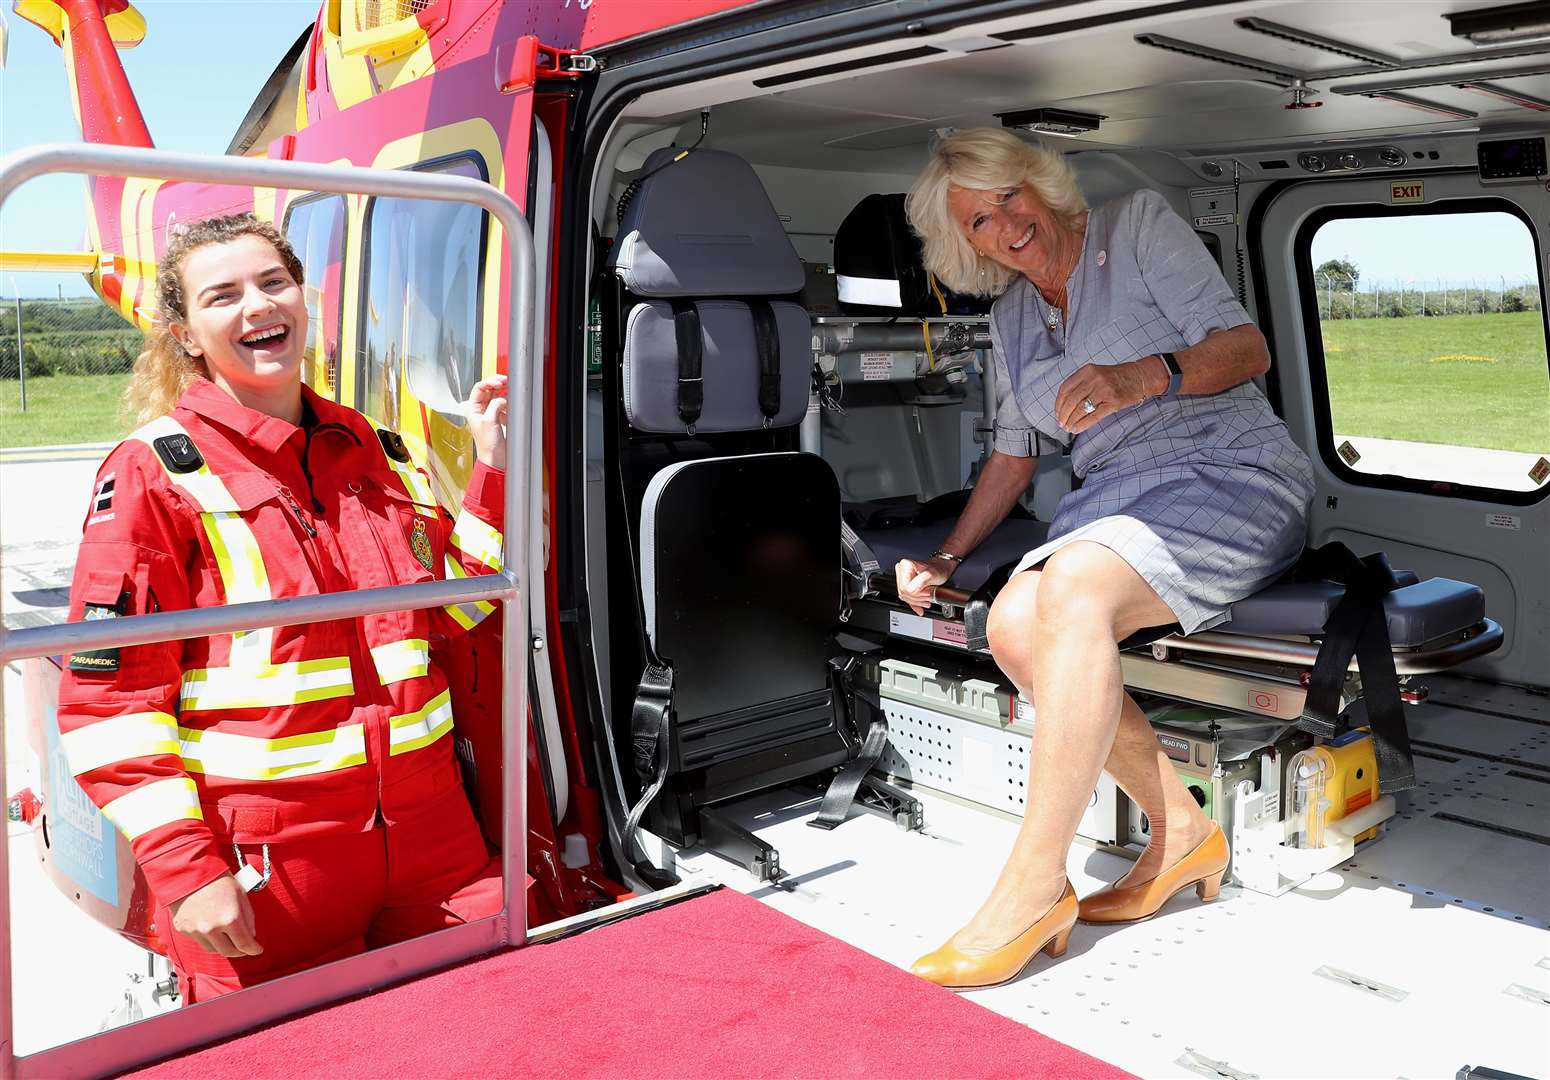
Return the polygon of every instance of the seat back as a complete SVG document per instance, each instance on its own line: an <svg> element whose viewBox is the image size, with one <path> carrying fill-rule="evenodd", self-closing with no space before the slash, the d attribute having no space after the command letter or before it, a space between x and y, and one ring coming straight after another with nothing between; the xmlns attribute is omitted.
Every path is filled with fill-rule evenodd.
<svg viewBox="0 0 1550 1080"><path fill-rule="evenodd" d="M848 752L834 715L826 662L842 599L839 485L823 459L797 451L797 427L806 413L812 364L810 320L793 298L805 281L800 263L752 167L729 153L669 148L648 157L622 218L610 265L619 286L616 446L625 512L638 529L634 559L640 587L643 659L672 669L672 724L669 783L651 818L655 828L674 842L693 842L697 807L841 763Z"/></svg>

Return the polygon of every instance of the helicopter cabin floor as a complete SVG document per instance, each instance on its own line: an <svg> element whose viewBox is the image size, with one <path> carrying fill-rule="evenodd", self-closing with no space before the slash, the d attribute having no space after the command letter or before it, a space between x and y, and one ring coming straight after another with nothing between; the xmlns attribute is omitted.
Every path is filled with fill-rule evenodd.
<svg viewBox="0 0 1550 1080"><path fill-rule="evenodd" d="M970 994L971 1000L1115 1065L1146 1077L1450 1077L1467 1064L1535 1077L1550 1074L1550 699L1520 689L1458 679L1432 678L1430 700L1408 713L1420 783L1382 833L1341 866L1276 899L1228 885L1217 902L1202 905L1188 889L1148 922L1110 927L1078 925L1063 960L1040 956L1009 985ZM787 788L724 805L728 816L776 847L788 877L772 885L702 848L679 852L676 869L685 879L719 881L903 968L935 947L967 919L991 886L1015 834L1014 819L916 787L925 807L925 831L909 834L882 817L859 811L834 832L808 828L818 799ZM1126 858L1079 843L1071 848L1067 873L1081 896L1124 874Z"/></svg>

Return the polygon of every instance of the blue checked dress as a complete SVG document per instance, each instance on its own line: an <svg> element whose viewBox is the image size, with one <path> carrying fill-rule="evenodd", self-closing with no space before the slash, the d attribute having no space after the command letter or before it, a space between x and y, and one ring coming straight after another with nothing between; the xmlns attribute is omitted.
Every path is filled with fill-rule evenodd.
<svg viewBox="0 0 1550 1080"><path fill-rule="evenodd" d="M1016 457L1071 452L1073 471L1082 484L1060 501L1047 542L1024 556L1016 571L1036 567L1064 545L1080 539L1105 545L1125 559L1170 607L1186 634L1223 621L1229 606L1272 582L1296 561L1305 541L1307 507L1314 489L1310 462L1252 382L1216 394L1155 399L1111 415L1075 437L1057 424L1054 411L1059 386L1085 364L1116 364L1197 344L1211 333L1251 322L1199 239L1156 192L1141 189L1090 211L1081 259L1067 283L1067 325L1050 332L1045 321L1048 308L1029 280L1019 277L992 309L991 327L998 394L994 449Z"/></svg>

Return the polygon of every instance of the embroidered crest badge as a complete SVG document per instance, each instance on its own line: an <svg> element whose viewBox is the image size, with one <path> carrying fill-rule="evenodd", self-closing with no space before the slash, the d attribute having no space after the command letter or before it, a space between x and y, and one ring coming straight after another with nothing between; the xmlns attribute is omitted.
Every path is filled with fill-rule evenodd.
<svg viewBox="0 0 1550 1080"><path fill-rule="evenodd" d="M417 516L414 520L409 535L409 545L414 556L421 565L428 571L433 571L433 553L424 519Z"/></svg>

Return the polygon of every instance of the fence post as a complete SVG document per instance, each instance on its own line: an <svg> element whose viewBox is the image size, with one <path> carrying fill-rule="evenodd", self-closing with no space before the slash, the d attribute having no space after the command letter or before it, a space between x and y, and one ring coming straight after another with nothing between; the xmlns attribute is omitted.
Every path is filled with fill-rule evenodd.
<svg viewBox="0 0 1550 1080"><path fill-rule="evenodd" d="M25 373L24 342L22 320L22 300L18 293L15 300L16 308L16 332L17 354L20 401L20 411L25 412L27 408Z"/></svg>

